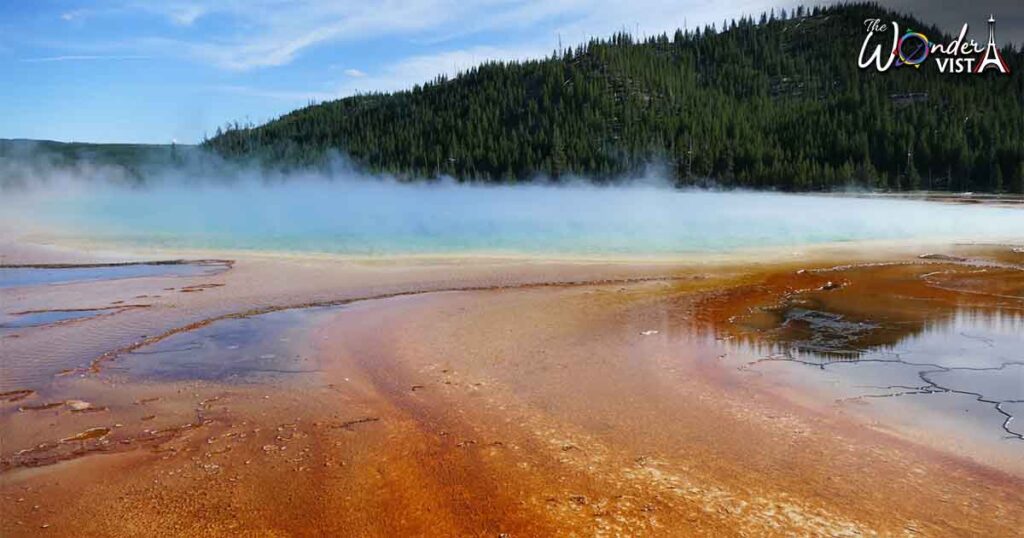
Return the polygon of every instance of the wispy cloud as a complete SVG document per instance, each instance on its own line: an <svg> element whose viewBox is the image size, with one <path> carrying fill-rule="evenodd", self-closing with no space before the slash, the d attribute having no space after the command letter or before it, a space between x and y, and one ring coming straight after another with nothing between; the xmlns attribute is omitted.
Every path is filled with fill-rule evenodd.
<svg viewBox="0 0 1024 538"><path fill-rule="evenodd" d="M222 5L222 9L243 7L245 4L233 6L234 2L216 2L208 0L162 0L158 2L147 0L126 0L115 9L126 11L139 11L149 13L163 18L175 25L184 26L189 26L208 14L218 9L218 4Z"/></svg>
<svg viewBox="0 0 1024 538"><path fill-rule="evenodd" d="M177 24L187 26L192 25L194 22L207 13L206 9L201 6L191 5L184 5L170 12L171 19Z"/></svg>
<svg viewBox="0 0 1024 538"><path fill-rule="evenodd" d="M382 2L342 3L319 0L299 0L291 2L276 0L253 0L249 2L216 2L207 0L202 2L146 4L145 10L159 13L178 24L190 24L205 16L219 15L232 21L233 25L217 36L198 40L177 40L174 45L199 59L224 69L239 71L285 65L293 61L299 53L311 47L335 41L350 41L398 33L422 31L451 21L453 16L465 11L457 0L386 0Z"/></svg>
<svg viewBox="0 0 1024 538"><path fill-rule="evenodd" d="M549 52L545 49L525 45L521 47L502 48L483 46L428 55L417 55L383 66L369 73L353 68L345 69L346 80L337 85L330 91L313 91L270 89L241 85L220 85L208 87L209 91L269 99L296 104L328 101L362 93L378 91L399 91L433 79L440 75L450 76L488 61L503 61L522 60L538 57Z"/></svg>
<svg viewBox="0 0 1024 538"><path fill-rule="evenodd" d="M37 106L38 112L24 113L22 103L35 99L37 85L65 79L68 93L76 81L91 82L97 77L122 81L139 81L138 60L154 59L146 64L148 80L169 81L199 92L171 92L166 84L122 84L88 98L114 108L142 93L169 104L131 120L155 132L165 132L169 123L166 110L184 110L198 118L246 115L272 116L309 101L321 101L364 92L403 90L441 75L451 75L489 60L517 60L546 57L560 43L568 47L621 30L647 35L673 31L676 27L695 27L798 3L792 0L424 0L52 0L48 2L24 2L24 9L0 10L0 60L36 65L9 81L1 75L0 95L12 94L21 99L0 99L0 114L9 126L22 113L21 128L34 133L37 125L49 125L58 134L76 128L95 130L108 127L79 127L79 120L66 124L38 118L54 107ZM1024 23L1019 0L881 0L883 5L909 9L922 18L954 31L964 22L972 22L971 30L984 28L983 20L991 11L998 18L998 39L1024 41ZM75 62L107 62L102 69L67 69ZM206 119L196 119L193 140L202 133ZM66 99L66 92L54 92L52 99ZM819 0L825 4L843 0Z"/></svg>
<svg viewBox="0 0 1024 538"><path fill-rule="evenodd" d="M339 98L340 94L329 92L317 92L294 90L279 90L259 88L241 85L221 85L208 88L216 92L270 99L295 103L319 102Z"/></svg>
<svg viewBox="0 0 1024 538"><path fill-rule="evenodd" d="M540 57L551 52L545 45L525 44L519 46L505 47L480 46L425 55L412 56L379 68L363 76L341 82L336 92L338 97L376 91L399 91L432 80L440 75L452 76L488 61L504 61L523 60Z"/></svg>
<svg viewBox="0 0 1024 538"><path fill-rule="evenodd" d="M634 0L627 3L616 0L391 0L356 2L339 2L331 0L250 0L246 1L202 0L167 0L159 2L136 0L118 0L105 7L111 13L143 12L160 17L177 27L189 27L216 16L219 24L216 30L193 34L176 32L138 37L134 46L162 42L170 50L225 70L242 71L287 65L310 49L332 43L396 36L412 41L437 44L471 35L503 37L510 34L528 35L546 50L553 49L559 34L568 46L594 35L604 35L622 29L644 33L668 31L687 23L698 24L767 9L776 0L742 0L726 5L714 0ZM67 11L66 18L79 18L77 11Z"/></svg>
<svg viewBox="0 0 1024 538"><path fill-rule="evenodd" d="M343 81L337 91L342 96L361 92L402 90L433 79L439 75L451 76L488 61L518 61L543 58L551 54L562 36L564 47L581 43L594 36L605 36L620 30L650 35L673 31L677 28L722 22L723 18L736 18L770 9L774 0L740 0L727 6L716 0L700 0L685 2L674 0L636 0L627 3L616 0L522 0L490 5L487 17L462 19L458 33L444 34L446 39L474 33L519 35L525 38L513 43L499 46L483 45L425 55L414 55L369 71L365 77ZM530 31L535 28L546 28L542 32Z"/></svg>
<svg viewBox="0 0 1024 538"><path fill-rule="evenodd" d="M138 55L60 55L58 56L28 58L23 58L18 61L29 63L64 62L79 61L113 61L136 60L150 59L152 56Z"/></svg>

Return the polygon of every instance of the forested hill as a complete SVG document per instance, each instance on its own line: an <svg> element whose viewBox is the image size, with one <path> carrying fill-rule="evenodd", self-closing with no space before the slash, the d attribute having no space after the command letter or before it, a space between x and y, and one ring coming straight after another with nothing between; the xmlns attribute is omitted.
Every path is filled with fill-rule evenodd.
<svg viewBox="0 0 1024 538"><path fill-rule="evenodd" d="M857 68L858 55L865 36L864 19L878 18L926 33L932 41L949 41L938 29L871 4L854 4L729 21L723 25L639 40L623 33L536 61L485 64L450 79L442 78L398 93L362 95L309 106L260 126L232 127L204 143L226 157L255 157L270 164L315 165L336 149L367 170L413 178L442 176L503 182L575 175L602 180L636 172L653 163L670 169L680 184L713 182L721 185L792 190L824 190L854 186L892 190L1022 191L1024 182L1024 52L1008 46L1002 50L1012 74L940 75L931 61L920 70L905 66L882 73ZM977 36L984 28L985 12L969 23Z"/></svg>

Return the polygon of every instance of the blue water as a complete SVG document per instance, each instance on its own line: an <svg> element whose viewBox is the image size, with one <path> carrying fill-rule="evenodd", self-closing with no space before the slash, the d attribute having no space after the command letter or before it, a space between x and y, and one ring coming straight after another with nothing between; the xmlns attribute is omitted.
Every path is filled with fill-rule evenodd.
<svg viewBox="0 0 1024 538"><path fill-rule="evenodd" d="M124 366L129 375L150 379L178 380L191 379L249 382L283 376L313 372L319 367L315 353L311 353L302 343L309 340L309 328L315 326L318 321L335 314L344 307L315 307L281 311L249 317L225 319L195 330L182 332L129 353Z"/></svg>
<svg viewBox="0 0 1024 538"><path fill-rule="evenodd" d="M22 328L40 326L71 320L91 317L107 311L102 309L90 309L88 310L56 310L14 315L0 316L0 329Z"/></svg>
<svg viewBox="0 0 1024 538"><path fill-rule="evenodd" d="M0 289L18 287L102 280L115 280L129 278L164 276L191 276L217 273L225 268L221 265L213 265L186 263L178 264L156 264L141 263L111 266L52 268L19 267L15 268L0 267Z"/></svg>
<svg viewBox="0 0 1024 538"><path fill-rule="evenodd" d="M164 186L145 189L79 188L68 192L32 193L30 203L2 203L20 220L53 227L82 238L161 247L329 252L355 255L440 253L651 254L728 251L736 248L882 239L964 238L973 240L1024 239L1024 209L902 200L732 192L680 191L665 187L517 186L490 187L346 179L342 180L298 180L268 185L254 181L225 185Z"/></svg>

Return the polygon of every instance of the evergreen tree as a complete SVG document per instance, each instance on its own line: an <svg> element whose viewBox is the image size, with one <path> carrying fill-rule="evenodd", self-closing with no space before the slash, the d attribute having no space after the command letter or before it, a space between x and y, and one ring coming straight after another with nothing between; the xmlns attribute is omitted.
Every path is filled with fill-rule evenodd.
<svg viewBox="0 0 1024 538"><path fill-rule="evenodd" d="M1008 46L1003 52L1012 74L943 75L930 64L920 69L898 68L883 73L856 68L866 18L896 20L944 43L951 39L935 28L872 4L859 3L760 15L711 27L642 39L623 33L559 51L546 59L518 62L489 62L450 79L443 76L405 92L366 94L307 106L260 126L230 124L203 145L229 158L254 158L277 167L323 165L332 153L341 152L369 172L386 172L410 178L449 175L462 180L505 181L579 174L600 182L635 173L654 163L672 167L678 184L707 184L792 190L826 190L854 185L883 189L929 188L965 191L1024 190L1019 163L1024 159L1024 51ZM914 151L908 164L907 147Z"/></svg>

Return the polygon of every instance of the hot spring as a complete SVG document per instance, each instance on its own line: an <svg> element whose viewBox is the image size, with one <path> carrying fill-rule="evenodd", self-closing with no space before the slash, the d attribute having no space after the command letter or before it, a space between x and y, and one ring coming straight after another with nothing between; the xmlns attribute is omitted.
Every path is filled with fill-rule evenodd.
<svg viewBox="0 0 1024 538"><path fill-rule="evenodd" d="M302 178L284 181L186 182L164 181L148 187L122 187L86 182L47 183L30 191L0 192L4 235L13 236L42 232L50 236L132 246L197 249L315 252L355 255L431 254L666 255L694 252L722 252L736 249L868 240L964 239L969 240L1011 240L1024 238L1024 211L1015 208L878 198L684 190L649 184L626 186L554 185L484 186L447 183L404 183L388 180L337 176L329 178Z"/></svg>

